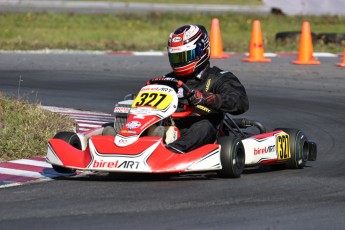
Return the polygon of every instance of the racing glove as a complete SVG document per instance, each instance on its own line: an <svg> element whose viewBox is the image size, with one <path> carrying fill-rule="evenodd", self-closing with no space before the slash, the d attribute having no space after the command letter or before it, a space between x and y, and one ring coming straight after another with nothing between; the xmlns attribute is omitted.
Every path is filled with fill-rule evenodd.
<svg viewBox="0 0 345 230"><path fill-rule="evenodd" d="M219 95L211 93L202 93L201 91L195 90L191 90L191 91L187 97L189 96L188 100L190 104L195 106L198 105L202 105L215 109L219 109L221 105L221 101Z"/></svg>

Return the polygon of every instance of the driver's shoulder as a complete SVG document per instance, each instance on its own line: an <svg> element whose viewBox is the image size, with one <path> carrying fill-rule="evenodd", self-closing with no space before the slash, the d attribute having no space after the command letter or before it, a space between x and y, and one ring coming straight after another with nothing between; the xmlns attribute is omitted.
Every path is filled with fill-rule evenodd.
<svg viewBox="0 0 345 230"><path fill-rule="evenodd" d="M232 81L231 79L236 78L236 77L232 72L220 69L219 67L213 66L214 67L210 67L207 78L206 77L206 88L214 89L214 90L221 86L225 83L229 81L229 80ZM209 87L207 87L208 84Z"/></svg>
<svg viewBox="0 0 345 230"><path fill-rule="evenodd" d="M209 75L212 75L217 78L229 77L230 76L236 76L233 73L227 70L220 69L219 67L215 66L211 67L210 67L209 71Z"/></svg>

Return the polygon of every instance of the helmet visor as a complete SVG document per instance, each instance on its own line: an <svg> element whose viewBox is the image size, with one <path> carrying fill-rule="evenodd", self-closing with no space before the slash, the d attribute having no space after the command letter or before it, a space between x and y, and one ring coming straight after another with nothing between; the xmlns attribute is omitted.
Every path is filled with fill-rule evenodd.
<svg viewBox="0 0 345 230"><path fill-rule="evenodd" d="M182 51L184 52L172 53L168 53L170 63L172 67L180 67L190 63L197 59L196 56L196 49L191 49L193 50Z"/></svg>

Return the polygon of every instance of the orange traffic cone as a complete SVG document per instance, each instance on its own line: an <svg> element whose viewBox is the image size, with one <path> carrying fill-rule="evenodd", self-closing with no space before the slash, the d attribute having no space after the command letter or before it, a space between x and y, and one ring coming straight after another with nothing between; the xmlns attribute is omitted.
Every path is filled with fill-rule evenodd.
<svg viewBox="0 0 345 230"><path fill-rule="evenodd" d="M300 44L299 48L298 59L292 62L294 64L304 64L315 65L320 64L320 62L314 59L313 56L313 48L312 39L311 35L310 26L309 22L305 21L302 26L302 30L300 38Z"/></svg>
<svg viewBox="0 0 345 230"><path fill-rule="evenodd" d="M210 37L211 56L211 58L227 58L230 56L226 54L223 54L222 41L220 29L219 20L218 18L213 18L212 21Z"/></svg>
<svg viewBox="0 0 345 230"><path fill-rule="evenodd" d="M264 55L264 48L261 29L260 22L259 20L255 20L253 23L252 33L249 50L249 57L242 60L245 62L271 62L271 59L265 58Z"/></svg>
<svg viewBox="0 0 345 230"><path fill-rule="evenodd" d="M343 67L345 67L345 46L344 49L343 53L342 57L343 55L342 59L342 63L337 63L336 66Z"/></svg>

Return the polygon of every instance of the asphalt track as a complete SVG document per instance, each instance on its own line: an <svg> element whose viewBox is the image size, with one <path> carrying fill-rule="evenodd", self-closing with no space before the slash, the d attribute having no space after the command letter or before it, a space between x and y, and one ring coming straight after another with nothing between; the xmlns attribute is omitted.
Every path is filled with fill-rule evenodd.
<svg viewBox="0 0 345 230"><path fill-rule="evenodd" d="M212 60L212 64L230 70L237 75L245 86L250 100L250 110L243 117L259 120L269 129L277 127L289 127L302 129L309 138L318 142L318 161L308 163L307 167L301 170L288 170L272 171L266 168L246 170L240 179L220 179L214 174L200 175L196 174L170 178L127 176L118 176L103 174L91 174L45 182L34 183L0 189L0 229L215 229L343 229L345 224L345 169L345 141L345 108L345 69L334 66L341 58L319 58L322 64L315 66L298 66L290 64L296 57L280 57L272 58L272 63L257 64L241 62L241 56L233 56L228 59ZM146 57L115 55L106 55L0 54L0 91L38 101L45 105L60 106L111 113L115 102L128 93L136 91L150 77L159 76L169 70L167 56Z"/></svg>

